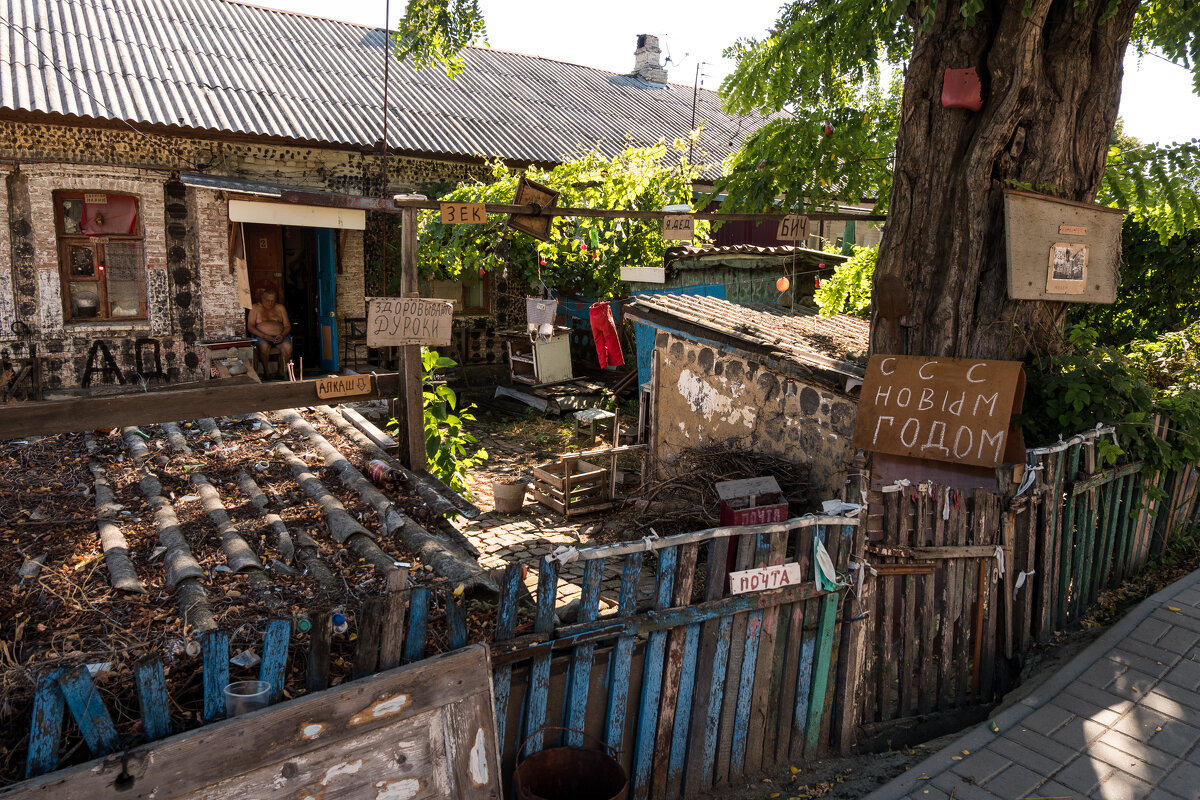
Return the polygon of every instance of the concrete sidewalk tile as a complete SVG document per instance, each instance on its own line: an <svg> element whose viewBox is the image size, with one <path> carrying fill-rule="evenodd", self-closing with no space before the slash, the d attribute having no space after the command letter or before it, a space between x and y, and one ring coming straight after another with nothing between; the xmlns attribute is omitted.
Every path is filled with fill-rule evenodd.
<svg viewBox="0 0 1200 800"><path fill-rule="evenodd" d="M1003 798L1016 798L1028 795L1045 780L1044 776L1017 764L1012 764L984 783L984 788Z"/></svg>
<svg viewBox="0 0 1200 800"><path fill-rule="evenodd" d="M1025 727L1047 735L1051 734L1076 718L1076 714L1071 710L1063 707L1054 702L1050 702L1025 717L1020 723Z"/></svg>
<svg viewBox="0 0 1200 800"><path fill-rule="evenodd" d="M1147 742L1156 733L1156 729L1177 721L1141 703L1111 728L1143 742Z"/></svg>
<svg viewBox="0 0 1200 800"><path fill-rule="evenodd" d="M1100 785L1100 786L1091 796L1097 800L1143 800L1153 788L1150 784L1118 771Z"/></svg>
<svg viewBox="0 0 1200 800"><path fill-rule="evenodd" d="M1154 645L1160 648L1181 654L1186 653L1200 643L1200 634L1186 628L1174 626L1161 637Z"/></svg>
<svg viewBox="0 0 1200 800"><path fill-rule="evenodd" d="M1014 729L1004 733L1005 738L1052 759L1059 764L1065 763L1079 753L1077 749L1051 739L1036 731L1019 726Z"/></svg>
<svg viewBox="0 0 1200 800"><path fill-rule="evenodd" d="M981 784L1010 766L1012 762L1001 754L993 751L989 748L973 752L951 768L951 772L972 779L977 783Z"/></svg>
<svg viewBox="0 0 1200 800"><path fill-rule="evenodd" d="M1065 688L1063 694L1081 698L1097 707L1113 711L1119 714L1123 714L1133 707L1133 701L1123 698L1103 689L1099 689L1089 684L1078 681L1074 681Z"/></svg>
<svg viewBox="0 0 1200 800"><path fill-rule="evenodd" d="M1186 800L1182 797L1159 786L1154 788L1146 795L1145 800ZM1195 795L1189 800L1196 800Z"/></svg>
<svg viewBox="0 0 1200 800"><path fill-rule="evenodd" d="M1169 607L1162 606L1152 614L1150 618L1164 622L1174 627L1184 628L1196 632L1200 632L1200 620L1195 617L1197 610L1186 606L1173 606ZM1170 608L1181 608L1179 611L1174 611Z"/></svg>
<svg viewBox="0 0 1200 800"><path fill-rule="evenodd" d="M1040 798L1053 798L1056 800L1086 800L1086 795L1080 793L1060 783L1053 781L1048 781L1035 791L1022 800L1037 800Z"/></svg>
<svg viewBox="0 0 1200 800"><path fill-rule="evenodd" d="M1107 731L1107 727L1092 720L1077 717L1054 732L1050 738L1077 752L1085 751L1091 742Z"/></svg>
<svg viewBox="0 0 1200 800"><path fill-rule="evenodd" d="M1012 800L1012 798L1001 798L963 777L950 772L946 772L936 776L929 782L933 788L937 788L949 793L956 800Z"/></svg>
<svg viewBox="0 0 1200 800"><path fill-rule="evenodd" d="M1158 783L1162 788L1186 798L1194 798L1200 795L1200 765L1192 763L1180 763Z"/></svg>
<svg viewBox="0 0 1200 800"><path fill-rule="evenodd" d="M1149 742L1152 747L1180 758L1184 757L1200 738L1200 728L1181 722L1171 720L1161 726L1162 730L1154 732ZM1200 787L1196 788L1200 795Z"/></svg>
<svg viewBox="0 0 1200 800"><path fill-rule="evenodd" d="M1152 783L1162 779L1168 770L1150 763L1139 756L1131 755L1101 741L1091 743L1083 757L1091 759L1094 764L1102 762L1145 781Z"/></svg>
<svg viewBox="0 0 1200 800"><path fill-rule="evenodd" d="M1152 709L1189 725L1200 726L1200 711L1180 701L1187 691L1173 684L1164 683L1154 691L1148 693L1139 705ZM1172 692L1169 695L1163 692Z"/></svg>
<svg viewBox="0 0 1200 800"><path fill-rule="evenodd" d="M1158 678L1138 670L1130 669L1117 677L1108 687L1108 690L1120 696L1137 702L1152 688L1158 683Z"/></svg>
<svg viewBox="0 0 1200 800"><path fill-rule="evenodd" d="M1152 618L1148 618L1140 623L1130 634L1129 638L1152 645L1157 644L1159 638L1172 628L1168 622L1161 620Z"/></svg>
<svg viewBox="0 0 1200 800"><path fill-rule="evenodd" d="M1002 735L989 745L989 749L999 753L1009 759L1016 765L1022 766L1042 775L1049 775L1061 766L1062 762L1051 757L1042 752L1037 752Z"/></svg>
<svg viewBox="0 0 1200 800"><path fill-rule="evenodd" d="M1138 759L1163 770L1170 768L1178 760L1176 756L1163 752L1145 743L1118 731L1109 731L1099 738L1099 742L1117 749L1134 758Z"/></svg>
<svg viewBox="0 0 1200 800"><path fill-rule="evenodd" d="M1174 652L1157 648L1150 646L1146 646L1144 651L1139 647L1139 653L1131 653L1119 647L1110 651L1107 657L1117 662L1155 677L1160 678L1175 664L1179 661L1180 655Z"/></svg>
<svg viewBox="0 0 1200 800"><path fill-rule="evenodd" d="M1101 689L1107 689L1119 677L1127 671L1125 666L1106 659L1100 659L1079 676L1078 680Z"/></svg>
<svg viewBox="0 0 1200 800"><path fill-rule="evenodd" d="M906 796L906 800L950 800L950 794L936 787L929 785L923 785Z"/></svg>
<svg viewBox="0 0 1200 800"><path fill-rule="evenodd" d="M1083 698L1063 691L1052 700L1055 705L1069 710L1079 717L1089 719L1102 725L1111 726L1121 718L1123 711L1119 711ZM1133 705L1128 701L1120 701L1121 705L1128 706ZM1094 690L1101 693L1103 690ZM1086 687L1086 684L1079 684Z"/></svg>
<svg viewBox="0 0 1200 800"><path fill-rule="evenodd" d="M1184 660L1170 668L1163 678L1166 681L1183 687L1193 692L1200 686L1200 662Z"/></svg>
<svg viewBox="0 0 1200 800"><path fill-rule="evenodd" d="M1054 780L1084 795L1090 795L1101 783L1117 770L1103 761L1094 761L1086 756L1081 756L1068 764L1058 772L1052 776Z"/></svg>

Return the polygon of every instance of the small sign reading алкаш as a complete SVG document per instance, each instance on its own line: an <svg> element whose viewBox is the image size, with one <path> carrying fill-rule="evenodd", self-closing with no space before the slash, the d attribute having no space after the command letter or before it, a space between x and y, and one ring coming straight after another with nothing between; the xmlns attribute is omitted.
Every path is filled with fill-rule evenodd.
<svg viewBox="0 0 1200 800"><path fill-rule="evenodd" d="M861 393L860 406L853 437L853 447L875 452L986 467L1005 463L1013 412L1019 411L1024 389L1024 376L1021 362L969 359L876 355L869 362Z"/></svg>
<svg viewBox="0 0 1200 800"><path fill-rule="evenodd" d="M444 346L451 343L453 306L451 301L425 298L368 298L367 347L423 345Z"/></svg>

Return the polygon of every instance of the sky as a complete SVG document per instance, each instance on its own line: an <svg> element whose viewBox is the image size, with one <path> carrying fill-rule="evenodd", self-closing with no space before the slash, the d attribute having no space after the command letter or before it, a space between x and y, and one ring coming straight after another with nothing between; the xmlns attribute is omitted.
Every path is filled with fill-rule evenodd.
<svg viewBox="0 0 1200 800"><path fill-rule="evenodd" d="M606 0L600 4L555 0L479 0L488 28L488 41L493 48L546 57L621 73L632 71L636 36L643 33L659 35L670 82L691 86L701 66L701 86L715 90L734 65L720 54L740 37L760 37L774 23L783 0L740 0L720 7L737 11L714 16L706 10L708 3L677 0ZM1169 143L1200 137L1200 98L1192 92L1190 72L1154 56L1139 58L1130 50L1126 60L1120 115L1125 121L1125 132L1145 142ZM248 0L257 5L288 10L382 28L386 17L392 28L403 12L404 0L390 0L390 13L385 13L387 0Z"/></svg>

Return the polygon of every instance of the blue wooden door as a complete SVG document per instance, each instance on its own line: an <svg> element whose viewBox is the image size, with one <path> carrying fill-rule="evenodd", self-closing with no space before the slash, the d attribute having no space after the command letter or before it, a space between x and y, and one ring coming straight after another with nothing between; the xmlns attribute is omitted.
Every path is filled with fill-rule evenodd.
<svg viewBox="0 0 1200 800"><path fill-rule="evenodd" d="M318 312L320 339L320 362L322 369L331 372L337 372L339 368L338 358L336 304L336 275L335 230L326 228L316 229L318 288Z"/></svg>

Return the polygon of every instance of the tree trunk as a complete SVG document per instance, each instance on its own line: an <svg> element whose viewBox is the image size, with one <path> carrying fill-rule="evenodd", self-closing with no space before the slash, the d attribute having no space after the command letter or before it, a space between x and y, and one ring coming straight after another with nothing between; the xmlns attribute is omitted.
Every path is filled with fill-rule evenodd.
<svg viewBox="0 0 1200 800"><path fill-rule="evenodd" d="M1080 8L1073 0L1033 0L1029 16L1023 15L1023 0L987 0L973 27L964 28L958 2L940 5L932 30L917 35L906 78L891 200L876 269L872 351L878 353L1021 360L1031 352L1049 352L1061 346L1065 303L1008 300L1002 191L1019 187L1069 200L1093 202L1101 182L1110 135L1117 117L1123 65L1137 0L1122 0L1110 20L1099 22L1109 3L1095 0ZM977 112L942 108L940 101L944 70L974 66L983 81L984 108Z"/></svg>

